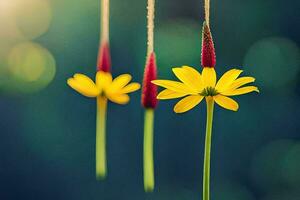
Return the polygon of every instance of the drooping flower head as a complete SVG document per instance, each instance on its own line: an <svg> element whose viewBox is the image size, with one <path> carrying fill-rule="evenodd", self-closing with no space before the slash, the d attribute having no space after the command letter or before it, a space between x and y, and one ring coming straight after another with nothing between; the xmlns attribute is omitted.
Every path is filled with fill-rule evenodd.
<svg viewBox="0 0 300 200"><path fill-rule="evenodd" d="M201 62L203 67L215 67L216 63L216 57L214 45L212 35L209 27L206 22L203 23L202 34L202 45Z"/></svg>
<svg viewBox="0 0 300 200"><path fill-rule="evenodd" d="M157 70L155 53L153 51L148 57L146 63L144 74L143 86L142 95L142 105L146 108L155 108L157 105L157 97L156 99L157 93L157 86L150 82L157 78Z"/></svg>
<svg viewBox="0 0 300 200"><path fill-rule="evenodd" d="M242 70L236 69L232 69L228 71L217 81L216 73L214 68L204 67L201 75L198 71L191 67L184 66L180 68L173 68L174 73L180 81L160 80L156 80L152 82L155 84L167 88L159 93L157 97L159 99L172 99L176 98L185 97L175 105L174 110L177 113L182 113L187 111L193 108L201 102L204 97L209 98L213 98L214 101L222 107L230 110L237 111L239 106L238 107L238 103L228 96L234 96L249 93L254 91L258 92L258 88L254 86L249 86L241 87L246 84L254 82L256 80L252 77L245 77L237 78L242 72Z"/></svg>
<svg viewBox="0 0 300 200"><path fill-rule="evenodd" d="M173 72L180 81L162 80L155 80L151 82L166 89L158 94L157 99L171 99L185 97L175 105L174 110L177 113L183 113L193 108L201 102L205 96L206 99L213 99L217 104L226 109L237 111L239 106L237 102L228 96L234 96L249 93L254 91L259 92L258 88L254 86L244 86L247 84L252 83L256 80L252 77L243 77L239 78L239 76L242 72L242 70L236 69L232 69L228 71L217 81L216 71L215 71L214 67L216 63L216 59L214 46L210 30L206 23L203 24L202 45L202 61L203 69L201 73L189 66L185 66L173 68Z"/></svg>
<svg viewBox="0 0 300 200"><path fill-rule="evenodd" d="M140 88L140 83L129 83L132 79L131 75L127 74L123 74L113 79L110 73L101 71L98 71L96 75L96 82L93 81L88 77L82 74L76 74L71 78L67 80L68 85L81 94L87 97L95 97L102 96L107 98L111 101L118 104L124 104L128 103L130 99L128 93L134 92Z"/></svg>

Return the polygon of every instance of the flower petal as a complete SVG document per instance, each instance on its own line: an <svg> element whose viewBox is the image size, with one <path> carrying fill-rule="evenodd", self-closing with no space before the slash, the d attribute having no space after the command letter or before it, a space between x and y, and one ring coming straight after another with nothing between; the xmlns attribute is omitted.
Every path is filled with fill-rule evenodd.
<svg viewBox="0 0 300 200"><path fill-rule="evenodd" d="M201 74L194 69L190 67L186 66L187 67L178 68L174 68L172 69L177 78L180 80L189 87L194 90L198 92L202 91L203 87L201 78Z"/></svg>
<svg viewBox="0 0 300 200"><path fill-rule="evenodd" d="M223 74L223 75L219 80L215 88L218 92L221 92L226 90L237 78L242 72L242 70L234 69L232 69L230 70Z"/></svg>
<svg viewBox="0 0 300 200"><path fill-rule="evenodd" d="M191 77L192 78L198 83L194 83L199 85L197 86L201 88L201 91L204 87L202 77L200 73L201 72L199 72L195 69L191 67L187 66L182 66L182 68L189 72Z"/></svg>
<svg viewBox="0 0 300 200"><path fill-rule="evenodd" d="M77 74L74 74L73 78L77 81L86 86L95 85L94 81L92 80L87 76L83 74L75 73Z"/></svg>
<svg viewBox="0 0 300 200"><path fill-rule="evenodd" d="M255 78L251 77L242 77L237 79L230 85L230 87L225 91L233 90L238 88L246 84L251 83L255 81Z"/></svg>
<svg viewBox="0 0 300 200"><path fill-rule="evenodd" d="M116 92L121 89L130 82L132 78L130 74L123 74L121 75L120 75L113 80L112 83L109 88L108 87L110 93L112 93Z"/></svg>
<svg viewBox="0 0 300 200"><path fill-rule="evenodd" d="M216 73L214 68L208 67L204 67L202 71L202 78L204 86L205 87L215 87L216 81Z"/></svg>
<svg viewBox="0 0 300 200"><path fill-rule="evenodd" d="M152 82L152 83L165 88L179 93L192 94L196 94L198 93L192 90L184 84L180 82L168 80L155 80L150 82Z"/></svg>
<svg viewBox="0 0 300 200"><path fill-rule="evenodd" d="M131 83L127 85L121 89L120 93L130 93L135 91L139 89L141 88L139 87L141 87L139 83L132 82L134 83Z"/></svg>
<svg viewBox="0 0 300 200"><path fill-rule="evenodd" d="M127 94L118 94L116 95L108 95L107 98L111 101L118 104L127 104L129 102L130 98Z"/></svg>
<svg viewBox="0 0 300 200"><path fill-rule="evenodd" d="M222 95L217 95L213 97L214 101L219 105L224 108L229 110L236 111L238 110L239 106L237 102L230 98Z"/></svg>
<svg viewBox="0 0 300 200"><path fill-rule="evenodd" d="M81 94L88 97L95 97L99 95L100 93L100 91L97 87L93 81L84 75L82 75L76 74L76 79L74 74L74 78L70 78L67 80L67 84L72 88Z"/></svg>
<svg viewBox="0 0 300 200"><path fill-rule="evenodd" d="M254 86L248 86L240 88L230 91L221 93L227 96L231 96L240 95L252 92L254 91L259 92L258 88Z"/></svg>
<svg viewBox="0 0 300 200"><path fill-rule="evenodd" d="M157 99L163 99L161 100L168 99L172 99L182 97L188 95L185 93L180 93L167 89L166 89L162 91L158 94Z"/></svg>
<svg viewBox="0 0 300 200"><path fill-rule="evenodd" d="M201 100L205 97L198 95L193 95L186 97L181 100L176 104L174 108L174 112L178 113L182 113L192 109L193 108L201 102Z"/></svg>
<svg viewBox="0 0 300 200"><path fill-rule="evenodd" d="M96 75L96 84L97 86L101 91L106 89L110 85L112 81L112 77L111 73L102 71L98 71Z"/></svg>

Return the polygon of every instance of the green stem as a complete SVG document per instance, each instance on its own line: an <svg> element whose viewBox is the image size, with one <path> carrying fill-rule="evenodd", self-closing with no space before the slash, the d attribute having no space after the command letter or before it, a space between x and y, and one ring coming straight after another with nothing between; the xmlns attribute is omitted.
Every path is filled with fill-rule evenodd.
<svg viewBox="0 0 300 200"><path fill-rule="evenodd" d="M96 127L96 178L101 180L105 178L106 176L107 171L106 152L106 119L107 99L104 97L97 97L97 106Z"/></svg>
<svg viewBox="0 0 300 200"><path fill-rule="evenodd" d="M154 189L154 170L153 151L153 134L154 114L154 110L152 109L146 109L145 113L144 132L144 188L146 192L152 192Z"/></svg>
<svg viewBox="0 0 300 200"><path fill-rule="evenodd" d="M206 129L205 148L204 158L203 177L203 200L209 200L210 198L210 166L211 146L212 130L213 116L214 102L212 98L211 97L207 97L206 99L207 105L207 118Z"/></svg>

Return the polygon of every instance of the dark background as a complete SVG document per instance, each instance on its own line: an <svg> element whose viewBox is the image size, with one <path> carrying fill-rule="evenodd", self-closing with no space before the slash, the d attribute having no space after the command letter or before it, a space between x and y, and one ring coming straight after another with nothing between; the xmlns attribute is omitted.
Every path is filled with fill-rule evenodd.
<svg viewBox="0 0 300 200"><path fill-rule="evenodd" d="M98 199L107 200L127 199L134 200L148 199L155 200L191 200L202 199L202 172L206 110L204 103L186 114L176 115L173 111L174 100L160 102L155 115L155 164L156 186L154 194L145 194L143 190L142 164L143 110L140 105L140 91L132 94L130 103L126 106L109 104L107 129L108 178L103 182L95 181L95 100L83 97L68 87L66 83L67 78L78 72L94 77L99 37L99 16L100 4L98 0L7 0L0 3L0 200L94 200ZM239 0L211 1L211 29L214 37L217 56L217 72L219 76L225 71L233 67L244 69L244 75L250 75L257 78L256 84L261 92L234 98L241 104L238 112L227 111L216 106L213 131L211 178L212 200L300 200L300 122L300 88L300 49L300 17L299 13L300 1L264 0ZM201 70L200 62L201 30L203 19L202 1L190 0L157 0L155 40L159 77L174 79L171 68L175 66L189 65ZM141 83L146 52L146 1L136 0L111 0L111 32L112 70L114 76L128 72L134 75L134 80Z"/></svg>

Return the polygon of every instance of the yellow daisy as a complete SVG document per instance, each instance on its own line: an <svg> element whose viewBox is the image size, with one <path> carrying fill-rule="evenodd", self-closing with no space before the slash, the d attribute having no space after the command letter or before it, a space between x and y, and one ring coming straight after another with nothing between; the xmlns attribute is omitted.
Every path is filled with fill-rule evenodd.
<svg viewBox="0 0 300 200"><path fill-rule="evenodd" d="M193 68L188 66L183 66L181 67L177 67L172 69L176 77L182 82L167 80L155 80L151 82L157 85L165 88L167 88L158 94L157 98L162 100L169 99L184 97L175 105L174 110L177 113L182 113L190 110L200 103L204 98L209 99L213 99L216 103L222 107L233 111L237 111L239 106L237 102L228 96L234 96L249 93L254 91L259 92L258 88L254 86L243 86L249 83L253 83L256 79L252 77L242 77L238 78L242 71L238 69L232 69L226 72L217 82L217 78L215 70L213 67L204 67L201 74Z"/></svg>
<svg viewBox="0 0 300 200"><path fill-rule="evenodd" d="M107 100L111 101L118 104L125 104L129 102L130 98L127 94L137 90L140 88L140 84L134 82L130 83L132 77L128 74L123 74L113 79L111 73L99 70L96 75L96 80L95 82L88 77L82 74L75 74L73 77L68 79L67 82L69 86L81 94L87 97L93 97L97 98L96 130L96 177L101 180L105 178L107 173L106 148L106 120Z"/></svg>
<svg viewBox="0 0 300 200"><path fill-rule="evenodd" d="M111 73L100 71L98 71L96 75L96 82L95 82L85 75L81 74L76 74L71 78L67 80L68 85L81 94L87 97L104 97L115 103L120 104L125 104L129 102L130 98L127 94L137 90L140 88L140 84L135 82L129 83L132 79L131 75L127 74L123 74L113 79Z"/></svg>

